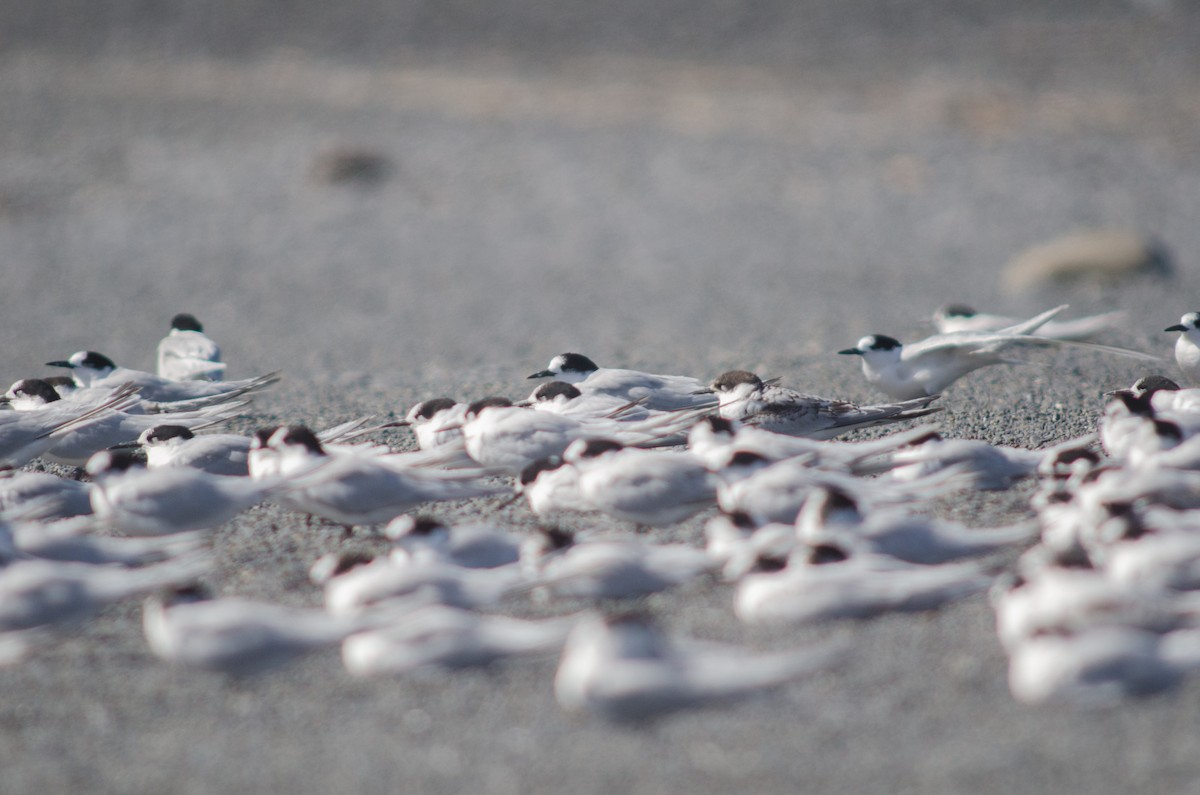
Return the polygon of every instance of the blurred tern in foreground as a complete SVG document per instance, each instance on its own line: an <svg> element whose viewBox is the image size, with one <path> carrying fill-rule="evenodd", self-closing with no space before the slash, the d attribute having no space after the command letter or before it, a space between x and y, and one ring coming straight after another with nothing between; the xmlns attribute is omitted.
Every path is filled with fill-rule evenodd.
<svg viewBox="0 0 1200 795"><path fill-rule="evenodd" d="M985 567L976 563L948 563L934 566L908 564L891 557L869 553L852 553L838 544L825 544L798 547L786 560L762 558L757 569L741 577L734 600L734 613L747 624L774 623L799 624L832 619L865 618L888 612L930 610L986 589L992 580Z"/></svg>
<svg viewBox="0 0 1200 795"><path fill-rule="evenodd" d="M87 470L95 479L96 487L91 496L94 512L99 522L113 527L128 535L150 536L213 528L228 521L263 500L276 483L212 475L201 470L182 467L150 471L143 467L130 450L100 451L88 461Z"/></svg>
<svg viewBox="0 0 1200 795"><path fill-rule="evenodd" d="M165 587L191 583L208 569L208 560L201 556L189 556L142 568L131 569L119 566L104 566L36 560L16 562L0 570L0 633L31 629L87 616L112 602Z"/></svg>
<svg viewBox="0 0 1200 795"><path fill-rule="evenodd" d="M941 334L961 332L986 332L997 331L1022 323L1021 318L983 313L963 304L948 304L936 310L931 318L936 329ZM1118 326L1125 318L1125 311L1115 311L1069 320L1049 320L1034 332L1039 336L1064 340L1086 340Z"/></svg>
<svg viewBox="0 0 1200 795"><path fill-rule="evenodd" d="M849 548L892 557L909 563L936 564L987 554L1027 541L1036 536L1039 526L1031 521L1014 527L993 528L974 528L894 508L864 512L851 494L836 488L819 487L807 499L797 518L796 529L798 540L813 546L823 543L843 544Z"/></svg>
<svg viewBox="0 0 1200 795"><path fill-rule="evenodd" d="M150 597L143 606L143 629L150 651L167 662L234 675L249 675L278 667L314 650L339 643L352 633L365 628L362 621L333 616L321 610L296 608L232 597L214 598L203 587L179 588Z"/></svg>
<svg viewBox="0 0 1200 795"><path fill-rule="evenodd" d="M156 402L169 402L221 395L230 397L260 391L276 383L280 377L276 372L255 378L233 381L175 381L150 373L117 366L109 357L93 351L80 351L73 354L66 360L48 362L46 365L69 368L76 383L80 388L99 387L113 387L130 382L140 388L141 399Z"/></svg>
<svg viewBox="0 0 1200 795"><path fill-rule="evenodd" d="M315 562L309 574L314 582L323 586L326 609L334 615L354 614L380 607L394 608L399 610L437 603L467 609L479 609L491 607L523 585L524 577L519 566L507 566L485 569L471 569L441 561L426 561L418 566L408 562L399 563L389 558L345 554L326 556Z"/></svg>
<svg viewBox="0 0 1200 795"><path fill-rule="evenodd" d="M746 423L775 433L819 439L829 439L852 430L919 418L941 410L927 407L938 395L924 396L898 403L872 406L859 406L851 402L822 398L764 382L754 373L735 369L718 376L709 387L698 391L717 394L719 401L719 413L721 417Z"/></svg>
<svg viewBox="0 0 1200 795"><path fill-rule="evenodd" d="M649 620L630 616L611 618L594 615L581 620L568 637L554 682L555 697L564 709L593 712L613 721L641 721L679 710L727 702L791 682L832 666L845 656L840 647L832 645L776 652L749 652L745 649L686 639L665 637Z"/></svg>
<svg viewBox="0 0 1200 795"><path fill-rule="evenodd" d="M564 459L579 470L578 485L580 493L590 507L615 518L632 522L641 527L662 527L683 521L716 504L716 479L697 458L686 452L644 450L628 448L610 440L577 440L564 452Z"/></svg>
<svg viewBox="0 0 1200 795"><path fill-rule="evenodd" d="M59 477L45 472L14 472L6 470L0 472L0 514L21 511L31 507L35 509L36 518L43 521L92 514L90 494L94 484Z"/></svg>
<svg viewBox="0 0 1200 795"><path fill-rule="evenodd" d="M923 340L905 345L887 335L870 335L859 340L856 347L839 351L842 355L856 355L862 357L862 370L868 381L890 397L901 400L936 395L967 374L983 367L1000 364L1025 364L1024 360L1009 358L1010 351L1018 347L1045 347L1055 345L1068 345L1148 361L1157 361L1158 357L1122 348L1093 343L1053 339L1036 335L1037 330L1051 318L1064 309L1064 305L1041 314L1029 320L992 332L961 332L934 335Z"/></svg>
<svg viewBox="0 0 1200 795"><path fill-rule="evenodd" d="M1182 316L1179 324L1166 327L1165 332L1180 332L1174 347L1174 355L1177 364L1186 377L1194 383L1200 383L1200 312L1189 312Z"/></svg>
<svg viewBox="0 0 1200 795"><path fill-rule="evenodd" d="M1124 697L1148 695L1176 685L1184 676L1200 667L1200 630L1184 629L1163 634L1131 627L1101 626L1064 634L1044 634L1024 640L1010 651L1008 679L1010 689L1016 700L1029 704L1064 702L1087 706L1110 704Z"/></svg>
<svg viewBox="0 0 1200 795"><path fill-rule="evenodd" d="M383 627L351 636L342 644L342 658L347 671L356 676L397 675L428 666L456 669L488 665L514 657L529 657L554 653L560 650L575 619L571 618L533 621L480 613L441 605L428 605L400 615Z"/></svg>
<svg viewBox="0 0 1200 795"><path fill-rule="evenodd" d="M384 529L384 534L395 542L392 554L393 561L402 556L416 564L429 560L438 560L467 568L493 568L516 563L520 560L521 539L516 535L483 524L472 524L450 527L431 517L402 515L391 521Z"/></svg>
<svg viewBox="0 0 1200 795"><path fill-rule="evenodd" d="M617 599L641 597L686 583L714 569L716 564L704 551L686 544L653 544L630 538L599 538L576 542L570 534L560 530L543 530L539 536L532 537L522 556L522 563L529 582L521 590L538 589L553 596L589 599Z"/></svg>
<svg viewBox="0 0 1200 795"><path fill-rule="evenodd" d="M192 314L182 313L173 316L169 333L159 343L157 349L157 375L176 381L196 380L211 381L221 380L227 367L221 360L221 353L217 344L205 334L201 324Z"/></svg>
<svg viewBox="0 0 1200 795"><path fill-rule="evenodd" d="M314 433L304 426L287 426L274 432L266 444L280 453L280 472L286 479L279 494L288 506L347 526L385 523L423 503L465 499L509 493L509 489L484 483L474 471L443 471L389 466L382 458L356 454L334 455L328 454Z"/></svg>
<svg viewBox="0 0 1200 795"><path fill-rule="evenodd" d="M653 411L671 411L681 409L713 406L713 400L700 392L704 386L700 380L688 376L660 375L631 370L599 367L589 358L579 353L563 353L552 358L547 368L527 377L531 379L551 377L578 387L582 393L606 395L631 403L636 402Z"/></svg>

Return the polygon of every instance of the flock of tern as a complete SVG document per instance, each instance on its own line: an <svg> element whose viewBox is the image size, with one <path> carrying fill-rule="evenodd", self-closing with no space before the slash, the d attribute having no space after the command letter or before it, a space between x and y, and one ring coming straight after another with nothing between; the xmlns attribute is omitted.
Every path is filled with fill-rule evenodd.
<svg viewBox="0 0 1200 795"><path fill-rule="evenodd" d="M973 594L989 591L1014 697L1029 703L1060 699L1089 703L1164 689L1200 664L1200 391L1154 375L1111 393L1095 434L1036 451L943 437L933 425L941 392L977 368L1023 361L1023 351L1055 346L1151 361L1156 357L1090 341L1120 320L1120 313L1060 321L1061 306L1028 320L998 317L953 304L936 313L937 335L906 345L887 335L868 335L842 354L859 356L866 379L894 402L866 406L809 395L740 369L707 380L600 367L581 353L560 353L530 379L548 379L523 400L489 397L466 404L442 397L421 401L401 421L372 425L368 417L318 431L299 424L261 429L251 436L206 431L239 416L278 375L227 382L219 350L192 315L178 315L158 349L158 375L124 368L97 351L50 362L70 375L22 379L0 399L0 564L0 659L13 665L111 602L141 596L149 651L170 663L240 675L277 668L313 649L339 645L346 670L356 676L398 675L425 666L461 668L534 655L561 655L552 689L563 707L627 721L741 697L827 669L855 650L835 643L768 653L672 636L629 600L705 578L729 583L734 616L747 624L799 624L932 609ZM387 554L335 553L310 563L312 580L325 606L301 609L208 592L209 534L265 500L351 529L377 526L392 544ZM971 489L1003 490L1034 477L1033 518L1009 527L978 528L930 517L929 500ZM522 533L483 523L452 527L411 512L430 503L473 499L482 508L524 500L542 529ZM1174 356L1187 381L1200 382L1200 312L1165 330L1179 333ZM674 525L708 511L705 538L653 544L640 530ZM568 613L533 621L503 614L505 607L531 598ZM411 428L417 448L398 453L368 437L397 425ZM881 439L838 441L848 431L895 423L907 426ZM629 526L624 533L588 529L598 513ZM27 465L35 459L79 469L73 479Z"/></svg>

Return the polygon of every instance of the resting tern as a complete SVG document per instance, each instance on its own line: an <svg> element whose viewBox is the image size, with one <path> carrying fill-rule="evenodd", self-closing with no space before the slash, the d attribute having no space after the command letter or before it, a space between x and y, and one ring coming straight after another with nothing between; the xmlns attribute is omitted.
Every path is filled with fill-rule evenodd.
<svg viewBox="0 0 1200 795"><path fill-rule="evenodd" d="M1165 328L1164 332L1180 332L1174 347L1174 356L1180 371L1194 383L1200 383L1200 312L1189 312L1181 316L1180 323Z"/></svg>
<svg viewBox="0 0 1200 795"><path fill-rule="evenodd" d="M174 424L157 424L141 433L136 443L146 454L148 468L152 470L173 467L188 467L223 476L249 476L248 460L251 438L236 434L208 434L197 436L186 426Z"/></svg>
<svg viewBox="0 0 1200 795"><path fill-rule="evenodd" d="M384 534L395 542L391 559L404 558L419 564L427 560L440 560L468 568L492 568L517 563L520 558L521 540L513 534L481 524L473 524L450 527L432 517L403 515L391 521L384 529Z"/></svg>
<svg viewBox="0 0 1200 795"><path fill-rule="evenodd" d="M976 563L948 563L934 566L908 564L891 557L869 553L854 553L839 545L827 543L800 547L785 560L762 558L757 569L740 578L734 600L734 613L747 624L774 623L799 624L832 619L864 618L895 611L921 611L935 609L947 603L985 590L992 580L984 566Z"/></svg>
<svg viewBox="0 0 1200 795"><path fill-rule="evenodd" d="M354 614L382 606L399 610L435 603L468 609L480 609L493 606L522 586L525 579L520 566L506 566L488 569L471 569L441 561L427 561L420 565L396 562L387 557L369 557L352 554L325 556L315 563L310 573L314 581L324 587L325 606L334 615Z"/></svg>
<svg viewBox="0 0 1200 795"><path fill-rule="evenodd" d="M772 462L803 456L813 466L862 474L872 474L888 469L887 456L893 451L926 440L937 426L927 425L895 433L880 439L857 441L825 441L786 435L711 415L698 421L689 432L687 448L711 470L715 471L726 465L733 452L750 452Z"/></svg>
<svg viewBox="0 0 1200 795"><path fill-rule="evenodd" d="M191 583L208 569L207 557L188 556L141 568L131 568L38 560L16 562L0 570L0 633L25 630L84 617L115 601L170 586Z"/></svg>
<svg viewBox="0 0 1200 795"><path fill-rule="evenodd" d="M159 562L200 550L204 543L203 533L182 533L160 538L137 538L115 537L88 534L85 528L78 527L75 522L17 522L9 528L14 549L22 556L47 560L98 565L117 565L131 568ZM61 529L56 525L68 525Z"/></svg>
<svg viewBox="0 0 1200 795"><path fill-rule="evenodd" d="M533 513L542 518L549 518L563 512L586 512L592 509L579 490L579 472L576 467L566 464L559 456L536 460L520 471L515 488L516 492L525 497Z"/></svg>
<svg viewBox="0 0 1200 795"><path fill-rule="evenodd" d="M76 383L80 388L99 387L112 387L127 383L135 384L140 390L142 400L157 402L181 401L204 397L240 395L260 391L276 383L279 378L278 373L271 373L257 378L231 381L175 381L150 373L117 366L108 356L92 351L78 351L67 359L48 362L46 366L52 366L69 368Z"/></svg>
<svg viewBox="0 0 1200 795"><path fill-rule="evenodd" d="M844 544L849 548L892 557L909 563L938 564L986 554L1029 540L1037 534L1038 525L1028 522L1017 526L1000 528L971 528L957 523L914 514L895 508L864 512L851 494L834 487L818 487L807 499L796 520L796 532L799 540L812 545L824 543Z"/></svg>
<svg viewBox="0 0 1200 795"><path fill-rule="evenodd" d="M754 373L734 369L718 376L709 387L699 391L718 395L720 416L781 434L819 439L829 439L852 430L922 417L941 410L927 407L938 395L925 396L899 403L870 406L859 406L851 402L822 398L764 382Z"/></svg>
<svg viewBox="0 0 1200 795"><path fill-rule="evenodd" d="M356 634L346 639L342 646L342 658L347 671L356 676L397 675L428 666L456 669L488 665L511 658L535 656L558 652L575 620L571 618L534 621L480 613L441 605L427 605L400 615L381 628Z"/></svg>
<svg viewBox="0 0 1200 795"><path fill-rule="evenodd" d="M576 542L571 534L558 530L544 530L537 536L531 537L522 554L522 564L528 580L523 590L538 589L553 596L589 599L616 599L640 597L683 584L703 575L715 567L714 561L702 550L685 544L653 544L630 538L597 538Z"/></svg>
<svg viewBox="0 0 1200 795"><path fill-rule="evenodd" d="M461 444L463 435L462 428L468 405L459 403L449 398L442 397L422 401L414 405L406 415L405 423L411 428L421 450L434 450L448 445Z"/></svg>
<svg viewBox="0 0 1200 795"><path fill-rule="evenodd" d="M1101 626L1063 634L1045 634L1026 639L1010 650L1008 681L1013 697L1024 703L1066 702L1090 706L1108 704L1127 696L1147 695L1174 686L1188 673L1200 667L1200 630L1186 629L1160 633L1122 626Z"/></svg>
<svg viewBox="0 0 1200 795"><path fill-rule="evenodd" d="M703 463L689 453L631 449L610 440L582 439L571 444L564 453L564 459L579 471L578 486L581 495L590 507L615 518L632 522L641 527L662 527L683 521L716 504L716 480Z"/></svg>
<svg viewBox="0 0 1200 795"><path fill-rule="evenodd" d="M280 472L286 480L280 490L280 496L291 507L348 526L387 522L421 504L428 502L466 499L508 493L508 489L483 483L474 471L442 471L390 466L379 457L364 455L329 455L311 430L303 426L287 426L274 432L266 444L280 453Z"/></svg>
<svg viewBox="0 0 1200 795"><path fill-rule="evenodd" d="M970 478L962 471L953 467L917 480L905 482L858 478L842 473L812 468L805 460L788 459L761 467L747 476L728 479L717 487L718 506L727 513L745 513L761 524L769 522L792 523L808 495L818 486L834 486L855 495L866 504L874 507L886 504L898 504L940 496L970 485ZM751 458L754 454L740 453L738 457Z"/></svg>
<svg viewBox="0 0 1200 795"><path fill-rule="evenodd" d="M1196 624L1200 617L1200 597L1177 594L1139 583L1123 584L1094 569L1047 566L1029 574L1006 577L998 582L991 595L996 621L997 634L1003 647L1011 650L1024 640L1040 635L1070 633L1098 626L1119 626L1161 632Z"/></svg>
<svg viewBox="0 0 1200 795"><path fill-rule="evenodd" d="M610 618L594 615L582 619L569 634L554 682L555 697L564 709L593 712L614 721L639 721L655 718L670 712L732 701L803 678L833 665L844 657L841 647L830 645L776 652L750 652L745 649L680 638L667 638L647 619L631 616Z"/></svg>
<svg viewBox="0 0 1200 795"><path fill-rule="evenodd" d="M893 452L890 456L889 478L902 481L923 477L948 467L959 467L961 471L969 472L974 480L974 487L983 490L1007 490L1018 480L1035 474L1049 451L1032 450L1010 446L992 445L981 440L961 439L946 439L937 434L930 434L919 443Z"/></svg>
<svg viewBox="0 0 1200 795"><path fill-rule="evenodd" d="M51 461L72 466L82 466L94 452L132 442L141 434L157 425L168 422L187 428L201 429L221 424L237 416L238 410L245 404L238 402L190 411L167 414L133 414L122 411L110 411L84 426L73 430L58 440L42 457ZM53 388L40 379L25 379L15 383L8 394L15 409L31 411L43 411L64 402Z"/></svg>
<svg viewBox="0 0 1200 795"><path fill-rule="evenodd" d="M997 331L1021 323L1021 318L982 313L964 304L948 304L937 309L933 314L932 321L937 331L942 334L961 332L986 332ZM1115 327L1124 320L1126 313L1121 310L1069 320L1050 320L1039 327L1035 333L1039 336L1067 340L1086 340Z"/></svg>
<svg viewBox="0 0 1200 795"><path fill-rule="evenodd" d="M176 381L196 380L211 381L221 380L227 367L221 360L221 352L216 343L206 335L200 322L192 314L180 313L172 318L170 331L157 345L157 375Z"/></svg>
<svg viewBox="0 0 1200 795"><path fill-rule="evenodd" d="M234 675L249 675L278 667L314 650L339 643L353 632L363 629L363 622L330 615L322 610L295 608L234 597L214 598L202 587L192 587L172 590L146 599L143 609L143 629L150 650L161 659L171 663Z"/></svg>
<svg viewBox="0 0 1200 795"><path fill-rule="evenodd" d="M1050 339L1035 334L1042 325L1063 309L1064 305L1025 321L994 332L959 332L935 335L905 346L894 338L884 335L872 335L861 338L855 347L839 351L842 355L856 355L862 357L862 370L868 381L890 397L901 400L936 395L967 374L983 367L998 364L1024 364L1023 360L1009 358L1010 351L1019 347L1044 347L1052 345L1068 345L1148 361L1156 361L1158 357L1126 349L1092 343Z"/></svg>
<svg viewBox="0 0 1200 795"><path fill-rule="evenodd" d="M531 379L551 377L567 383L577 385L584 394L599 394L617 398L630 403L637 402L648 409L656 411L671 411L680 409L708 407L713 404L712 399L698 392L705 386L697 379L685 376L659 375L631 370L599 367L589 358L579 353L563 353L552 358L547 368L527 377Z"/></svg>
<svg viewBox="0 0 1200 795"><path fill-rule="evenodd" d="M527 399L516 404L554 413L581 418L609 418L623 420L636 420L647 419L652 413L638 402L629 402L617 397L600 393L592 393L585 395L574 385L563 381L550 381L537 386Z"/></svg>
<svg viewBox="0 0 1200 795"><path fill-rule="evenodd" d="M12 411L0 412L0 466L18 467L43 454L74 431L100 421L113 412L126 408L137 402L136 387L125 385L112 390L100 400L87 403L72 403L61 401L38 411Z"/></svg>
<svg viewBox="0 0 1200 795"><path fill-rule="evenodd" d="M91 496L94 512L99 523L114 527L127 535L150 536L214 528L262 501L276 483L218 476L192 468L145 469L129 450L100 451L89 460L87 470L97 482Z"/></svg>
<svg viewBox="0 0 1200 795"><path fill-rule="evenodd" d="M51 520L92 514L90 495L93 484L60 477L44 472L22 472L2 471L0 475L0 513L7 513L31 507L39 520Z"/></svg>
<svg viewBox="0 0 1200 795"><path fill-rule="evenodd" d="M505 471L515 475L534 461L553 456L561 456L570 444L578 439L606 437L617 440L624 444L640 446L657 446L682 440L675 438L693 423L697 416L690 412L667 414L637 422L621 422L610 419L581 419L517 407L505 399L489 398L472 404L468 409L463 430L467 454L482 466Z"/></svg>

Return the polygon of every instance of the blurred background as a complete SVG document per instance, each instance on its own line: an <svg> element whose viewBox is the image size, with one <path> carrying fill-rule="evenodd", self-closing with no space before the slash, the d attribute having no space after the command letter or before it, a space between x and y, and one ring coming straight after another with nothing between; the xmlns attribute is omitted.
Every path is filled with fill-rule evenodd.
<svg viewBox="0 0 1200 795"><path fill-rule="evenodd" d="M1001 266L1024 249L1078 228L1116 227L1164 240L1179 263L1200 255L1195 220L1200 196L1200 15L1193 4L1163 0L1040 3L850 0L846 2L404 2L71 2L0 2L0 262L6 330L41 325L36 350L0 352L5 370L23 371L83 347L100 347L123 364L150 367L154 342L177 310L196 313L248 372L282 367L418 373L427 378L468 365L498 376L574 346L603 361L687 371L720 362L782 366L839 348L874 330L906 338L922 332L913 322L949 299L1031 314L1059 300L1110 305L1095 293L1016 298L997 289ZM791 359L765 353L787 344Z"/></svg>

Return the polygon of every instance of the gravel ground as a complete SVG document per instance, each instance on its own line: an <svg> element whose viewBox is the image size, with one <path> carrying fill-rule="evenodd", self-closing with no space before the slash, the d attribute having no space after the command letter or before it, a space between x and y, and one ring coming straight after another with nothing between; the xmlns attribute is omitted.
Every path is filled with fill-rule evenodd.
<svg viewBox="0 0 1200 795"><path fill-rule="evenodd" d="M525 376L563 350L581 350L602 363L709 377L738 366L816 393L862 400L878 399L840 350L871 331L911 340L927 332L921 318L950 299L1021 315L1069 302L1073 313L1126 308L1130 321L1111 341L1169 355L1164 327L1195 308L1200 250L1200 15L1183 3L835 3L498 3L485 15L466 3L363 3L164 4L154 14L135 3L4 3L0 49L0 304L7 380L45 373L43 363L88 347L145 369L172 314L191 310L222 344L234 378L280 368L286 377L236 428L293 420L322 425L364 413L400 414L421 397L526 393ZM246 683L166 667L147 653L136 603L111 608L26 664L0 671L0 788L5 792L471 791L510 792L1069 792L1194 791L1200 778L1200 680L1161 696L1096 711L1024 707L1011 700L987 602L979 596L940 612L794 630L746 630L731 617L729 587L706 583L646 600L671 630L768 649L839 636L853 648L845 667L734 708L700 711L632 730L561 713L549 693L555 660L474 672L358 682L343 673L335 651ZM941 421L952 435L1039 447L1093 428L1101 391L1130 383L1143 367L1082 352L1060 352L1035 366L979 372L949 391ZM316 605L304 571L322 551L382 543L264 505L216 531L213 582L219 592ZM999 269L1021 250L1082 226L1139 229L1165 242L1175 257L1175 277L1003 294ZM983 526L1024 517L1029 488L947 502L939 510ZM450 520L488 515L507 525L533 527L528 510L485 499L438 510ZM699 540L703 517L660 535Z"/></svg>

